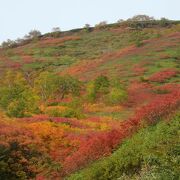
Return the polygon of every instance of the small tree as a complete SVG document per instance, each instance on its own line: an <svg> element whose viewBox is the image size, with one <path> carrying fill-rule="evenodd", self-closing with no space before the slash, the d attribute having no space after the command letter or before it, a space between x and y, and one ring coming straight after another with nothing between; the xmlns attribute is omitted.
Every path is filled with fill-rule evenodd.
<svg viewBox="0 0 180 180"><path fill-rule="evenodd" d="M90 31L90 25L89 24L85 24L84 29L87 33L88 32Z"/></svg>
<svg viewBox="0 0 180 180"><path fill-rule="evenodd" d="M106 27L107 23L107 21L103 21L95 25L95 28L98 29L104 29Z"/></svg>
<svg viewBox="0 0 180 180"><path fill-rule="evenodd" d="M122 19L120 19L116 22L119 24L125 21Z"/></svg>
<svg viewBox="0 0 180 180"><path fill-rule="evenodd" d="M168 19L163 17L163 18L160 19L160 24L162 27L166 27L169 23L169 20Z"/></svg>
<svg viewBox="0 0 180 180"><path fill-rule="evenodd" d="M136 22L141 21L150 21L155 20L154 17L151 17L147 15L136 15L131 18L127 20L130 21L134 21Z"/></svg>
<svg viewBox="0 0 180 180"><path fill-rule="evenodd" d="M43 101L45 101L52 97L56 90L56 81L57 77L53 73L47 72L42 72L35 80L35 89L36 91L40 96Z"/></svg>
<svg viewBox="0 0 180 180"><path fill-rule="evenodd" d="M72 77L67 75L68 76L60 76L57 80L56 85L57 83L57 94L60 95L60 96L62 100L65 96L66 95L72 94L70 95L76 96L80 94L81 85L80 81Z"/></svg>
<svg viewBox="0 0 180 180"><path fill-rule="evenodd" d="M43 72L36 78L35 83L35 88L37 92L40 96L43 101L45 101L53 97L60 96L60 97L62 100L65 96L70 94L74 96L79 95L81 87L81 85L80 81L72 77L67 75L65 76L61 76L48 72Z"/></svg>
<svg viewBox="0 0 180 180"><path fill-rule="evenodd" d="M106 101L108 104L112 104L112 105L121 103L127 100L128 96L127 91L123 85L121 84L119 79L117 78L115 78L111 80L110 85L110 90L108 94L107 93Z"/></svg>
<svg viewBox="0 0 180 180"><path fill-rule="evenodd" d="M37 113L39 112L38 103L39 98L38 97L31 89L27 89L21 93L19 98L17 99L13 99L10 103L7 108L7 115L11 117L16 117L20 118L26 116L31 116L32 113Z"/></svg>
<svg viewBox="0 0 180 180"><path fill-rule="evenodd" d="M90 25L89 24L85 24L84 28L89 29L90 27Z"/></svg>
<svg viewBox="0 0 180 180"><path fill-rule="evenodd" d="M88 83L86 89L87 94L86 97L89 102L94 102L96 98L96 94L95 90L94 81L92 81Z"/></svg>
<svg viewBox="0 0 180 180"><path fill-rule="evenodd" d="M61 33L61 31L59 27L56 27L52 28L52 34L51 32L52 36L53 37L55 38L60 37Z"/></svg>
<svg viewBox="0 0 180 180"><path fill-rule="evenodd" d="M38 30L32 30L27 34L29 35L25 35L25 39L31 39L35 40L39 39L40 35L41 37L41 32Z"/></svg>
<svg viewBox="0 0 180 180"><path fill-rule="evenodd" d="M5 74L4 78L1 83L0 92L0 106L8 113L6 114L12 117L22 117L28 115L38 112L38 97L28 85L26 82L26 81L21 73L11 72L10 71Z"/></svg>
<svg viewBox="0 0 180 180"><path fill-rule="evenodd" d="M14 47L18 44L14 41L9 39L7 39L7 41L2 42L1 47L4 48L9 48Z"/></svg>
<svg viewBox="0 0 180 180"><path fill-rule="evenodd" d="M98 97L102 97L107 94L108 94L109 91L110 83L107 77L102 75L98 76L95 80L88 83L87 88L87 99L91 102L95 101Z"/></svg>
<svg viewBox="0 0 180 180"><path fill-rule="evenodd" d="M52 32L60 32L60 30L61 32L60 27L54 27L53 29L52 27Z"/></svg>
<svg viewBox="0 0 180 180"><path fill-rule="evenodd" d="M95 80L94 84L95 88L94 86L96 93L100 93L105 94L109 92L109 88L110 84L108 78L105 76L102 75L98 76Z"/></svg>

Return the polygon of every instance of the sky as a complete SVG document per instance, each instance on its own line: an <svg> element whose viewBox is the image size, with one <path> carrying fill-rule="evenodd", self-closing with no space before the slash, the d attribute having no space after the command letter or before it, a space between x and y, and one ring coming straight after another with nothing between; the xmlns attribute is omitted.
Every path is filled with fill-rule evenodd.
<svg viewBox="0 0 180 180"><path fill-rule="evenodd" d="M138 14L146 14L152 16L156 18L164 17L176 20L180 20L180 0L0 0L0 43L5 40L10 39L14 40L27 34L30 30L35 29L39 30L43 33L50 32L53 27L60 27L61 30L67 30L75 28L83 27L87 23L93 26L94 25L102 21L106 21L109 23L115 22L119 19L126 19Z"/></svg>

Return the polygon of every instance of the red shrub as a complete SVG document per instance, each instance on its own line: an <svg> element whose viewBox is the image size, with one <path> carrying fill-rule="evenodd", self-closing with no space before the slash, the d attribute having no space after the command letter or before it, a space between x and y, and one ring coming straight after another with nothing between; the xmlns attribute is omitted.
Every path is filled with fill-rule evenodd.
<svg viewBox="0 0 180 180"><path fill-rule="evenodd" d="M170 92L174 92L178 89L180 89L180 84L170 83L163 85L159 87L156 87L155 90L159 89L160 90L166 90Z"/></svg>
<svg viewBox="0 0 180 180"><path fill-rule="evenodd" d="M167 69L156 73L151 76L150 76L149 80L151 81L160 82L164 82L165 80L175 76L178 72L176 71L178 70L172 69Z"/></svg>
<svg viewBox="0 0 180 180"><path fill-rule="evenodd" d="M175 91L170 94L168 94L161 96L158 97L150 103L140 108L136 113L136 117L140 120L140 119L142 120L143 119L151 123L155 122L161 118L168 115L178 108L180 105L180 91L178 90L176 91Z"/></svg>
<svg viewBox="0 0 180 180"><path fill-rule="evenodd" d="M135 65L133 68L133 70L136 76L137 75L143 75L144 73L144 71L145 73L147 69L145 68L141 65Z"/></svg>
<svg viewBox="0 0 180 180"><path fill-rule="evenodd" d="M128 102L127 100L126 105L131 106L131 107L134 106L134 107L141 106L146 102L148 102L153 99L155 95L154 94L152 91L153 86L152 85L148 83L144 83L136 81L132 81L134 82L131 82L131 84L128 89Z"/></svg>
<svg viewBox="0 0 180 180"><path fill-rule="evenodd" d="M97 159L102 156L104 156L110 154L117 144L119 144L120 139L123 139L125 136L125 134L123 134L117 130L111 130L110 132L94 134L93 136L87 139L87 141L82 144L78 150L73 155L66 158L64 164L64 174L69 173L90 162Z"/></svg>

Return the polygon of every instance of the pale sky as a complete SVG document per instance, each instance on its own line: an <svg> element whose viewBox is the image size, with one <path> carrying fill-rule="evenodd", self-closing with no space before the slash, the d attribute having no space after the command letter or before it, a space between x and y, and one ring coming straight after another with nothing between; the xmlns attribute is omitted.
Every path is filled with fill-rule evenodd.
<svg viewBox="0 0 180 180"><path fill-rule="evenodd" d="M8 38L13 40L23 36L33 29L38 29L43 33L50 32L53 27L59 27L63 30L65 30L82 27L87 23L91 25L94 25L101 21L105 20L109 23L115 22L119 19L126 19L138 14L146 14L152 16L156 18L164 17L176 20L180 20L180 0L0 0L0 22L1 26L0 37L0 43Z"/></svg>

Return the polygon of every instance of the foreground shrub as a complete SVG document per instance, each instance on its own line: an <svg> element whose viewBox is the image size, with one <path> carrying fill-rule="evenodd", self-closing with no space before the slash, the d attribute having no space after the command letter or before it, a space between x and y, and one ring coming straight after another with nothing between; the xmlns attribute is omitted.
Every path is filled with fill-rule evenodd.
<svg viewBox="0 0 180 180"><path fill-rule="evenodd" d="M123 143L122 146L109 157L101 160L91 165L87 168L75 174L67 179L74 180L90 180L94 179L98 180L121 179L155 179L178 179L179 174L178 167L178 130L180 127L179 118L180 118L179 114L175 116L171 122L162 122L155 126L144 129L130 139Z"/></svg>

